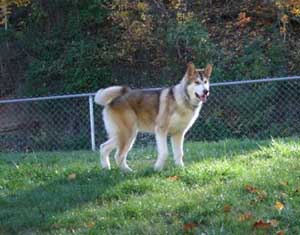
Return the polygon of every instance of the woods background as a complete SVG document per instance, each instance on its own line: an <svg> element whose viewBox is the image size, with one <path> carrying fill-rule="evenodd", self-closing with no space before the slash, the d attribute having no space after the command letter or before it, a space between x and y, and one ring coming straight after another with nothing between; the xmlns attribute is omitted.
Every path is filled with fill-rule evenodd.
<svg viewBox="0 0 300 235"><path fill-rule="evenodd" d="M243 0L239 1L227 0L203 0L195 1L173 0L166 1L154 0L143 1L111 0L50 0L1 0L0 57L0 99L88 92L94 92L101 87L118 84L125 84L134 87L150 87L165 86L176 83L182 78L187 61L192 61L200 67L211 62L214 66L212 82L256 79L300 74L300 0ZM270 85L255 85L223 89L219 88L212 92L210 102L215 105L209 105L204 113L206 122L195 126L201 137L209 140L232 137L250 137L289 136L300 132L300 124L296 121L300 112L299 108L300 87L299 83L286 82ZM17 114L19 110L2 106L1 110L2 116L9 120ZM46 105L42 113L49 118L53 115ZM64 104L59 106L58 110L66 112ZM13 129L8 126L5 130ZM282 114L278 115L278 109Z"/></svg>
<svg viewBox="0 0 300 235"><path fill-rule="evenodd" d="M165 85L176 82L181 78L186 62L192 60L201 67L209 62L215 65L214 75L215 81L255 79L266 77L300 74L300 1L294 0L233 1L205 0L193 1L173 0L165 1L151 0L147 1L105 0L31 0L23 0L13 1L1 0L2 12L2 28L0 32L0 97L31 96L85 92L92 92L100 87L116 84L130 84L135 87ZM5 14L7 15L8 29L4 30Z"/></svg>

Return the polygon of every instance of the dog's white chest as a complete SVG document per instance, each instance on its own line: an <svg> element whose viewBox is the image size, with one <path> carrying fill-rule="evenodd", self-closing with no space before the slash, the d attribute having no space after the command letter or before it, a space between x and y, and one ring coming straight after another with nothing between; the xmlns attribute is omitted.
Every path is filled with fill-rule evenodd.
<svg viewBox="0 0 300 235"><path fill-rule="evenodd" d="M172 134L173 133L179 132L186 131L192 126L199 115L200 108L194 111L189 110L184 112L181 112L175 111L175 113L171 116L169 128L169 132Z"/></svg>

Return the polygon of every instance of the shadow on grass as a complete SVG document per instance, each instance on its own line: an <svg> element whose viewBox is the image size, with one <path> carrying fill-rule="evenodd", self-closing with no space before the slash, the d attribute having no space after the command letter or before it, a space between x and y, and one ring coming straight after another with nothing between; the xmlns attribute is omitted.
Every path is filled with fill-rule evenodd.
<svg viewBox="0 0 300 235"><path fill-rule="evenodd" d="M1 210L0 213L0 232L4 231L8 234L17 234L27 230L39 230L55 228L52 222L56 221L56 216L64 212L75 208L79 208L88 202L101 203L101 196L107 191L126 179L123 174L116 170L110 171L100 171L95 168L93 171L80 174L76 174L76 179L71 180L67 177L59 178L50 181L49 183L41 185L30 190L25 190L19 191L5 198L0 199Z"/></svg>

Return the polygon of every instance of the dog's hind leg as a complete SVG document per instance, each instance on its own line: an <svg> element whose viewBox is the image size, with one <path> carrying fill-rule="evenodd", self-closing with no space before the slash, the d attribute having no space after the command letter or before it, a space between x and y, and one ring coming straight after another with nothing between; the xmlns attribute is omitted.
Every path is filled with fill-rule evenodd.
<svg viewBox="0 0 300 235"><path fill-rule="evenodd" d="M179 133L171 136L171 140L173 152L175 164L176 165L180 167L184 167L183 158L184 153L183 152L184 133Z"/></svg>
<svg viewBox="0 0 300 235"><path fill-rule="evenodd" d="M100 159L101 167L104 169L111 169L109 158L109 156L112 150L117 147L115 138L110 138L109 140L102 144L101 143L100 150Z"/></svg>
<svg viewBox="0 0 300 235"><path fill-rule="evenodd" d="M118 149L115 156L118 166L124 171L133 171L127 166L126 160L127 154L131 148L134 142L135 138L137 134L137 129L136 122L137 124L137 119L136 115L129 105L124 104L122 107L117 106L117 108L113 108L110 106L103 111L103 117L105 124L106 129L110 137L112 137L115 139L114 146Z"/></svg>
<svg viewBox="0 0 300 235"><path fill-rule="evenodd" d="M124 172L131 172L132 170L127 164L127 157L128 153L132 147L135 141L137 133L137 131L130 131L132 132L127 132L127 134L120 134L118 137L118 146L117 151L115 157L115 159L117 163Z"/></svg>

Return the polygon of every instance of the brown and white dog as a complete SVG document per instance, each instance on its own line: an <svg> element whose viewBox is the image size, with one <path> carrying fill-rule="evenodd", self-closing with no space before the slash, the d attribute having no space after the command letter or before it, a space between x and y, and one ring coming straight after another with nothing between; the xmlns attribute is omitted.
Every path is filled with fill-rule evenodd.
<svg viewBox="0 0 300 235"><path fill-rule="evenodd" d="M150 132L155 134L158 152L158 157L153 169L160 171L163 167L168 154L167 137L170 134L175 162L177 166L183 167L183 144L185 135L197 118L203 103L206 101L209 94L209 81L212 71L212 65L208 64L205 69L196 69L194 63L188 63L186 72L180 83L170 88L146 89L132 89L120 86L114 86L99 90L95 96L95 102L100 105L104 106L103 115L104 124L109 137L107 141L100 146L100 156L102 168L110 169L109 155L116 148L115 160L123 171L131 171L131 169L127 164L126 157L134 142L138 132Z"/></svg>

